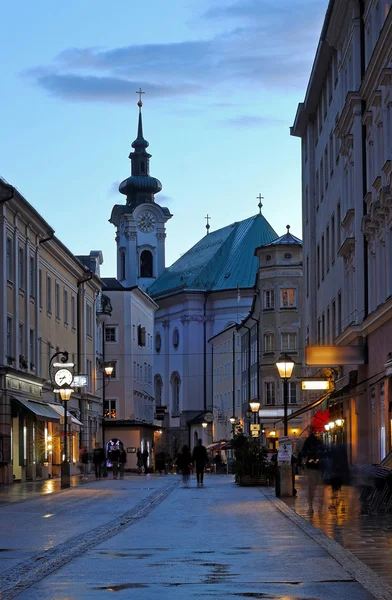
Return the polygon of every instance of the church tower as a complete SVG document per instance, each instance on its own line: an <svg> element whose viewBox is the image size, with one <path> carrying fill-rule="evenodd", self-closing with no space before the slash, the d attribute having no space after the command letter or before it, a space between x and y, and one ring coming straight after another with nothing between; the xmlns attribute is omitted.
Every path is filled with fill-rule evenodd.
<svg viewBox="0 0 392 600"><path fill-rule="evenodd" d="M162 207L155 202L155 195L162 190L162 184L158 179L150 175L150 160L151 156L147 151L149 144L143 135L142 108L143 104L141 98L143 93L141 89L137 92L140 96L138 103L139 111L137 137L132 144L133 151L128 155L131 161L131 175L120 184L119 191L126 196L126 205L114 205L110 220L116 227L117 257L117 280L125 287L138 286L145 290L161 275L165 268L165 224L172 216L168 208Z"/></svg>

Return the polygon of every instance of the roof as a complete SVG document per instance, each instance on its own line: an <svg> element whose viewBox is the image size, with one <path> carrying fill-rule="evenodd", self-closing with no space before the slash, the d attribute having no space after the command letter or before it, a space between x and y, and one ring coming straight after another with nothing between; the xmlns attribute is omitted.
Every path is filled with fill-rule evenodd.
<svg viewBox="0 0 392 600"><path fill-rule="evenodd" d="M266 246L287 245L295 245L302 246L302 241L298 238L292 235L289 230L291 226L287 225L287 230L286 234L283 235L276 239L270 243L265 245Z"/></svg>
<svg viewBox="0 0 392 600"><path fill-rule="evenodd" d="M205 236L194 246L163 272L161 276L149 287L148 293L154 299L172 295L181 291L221 291L239 288L253 288L259 262L254 253L255 247L268 244L278 237L276 233L261 213L212 232Z"/></svg>
<svg viewBox="0 0 392 600"><path fill-rule="evenodd" d="M102 277L101 280L103 284L106 291L123 290L125 291L125 289L122 285L116 278L112 277L108 278L109 277Z"/></svg>

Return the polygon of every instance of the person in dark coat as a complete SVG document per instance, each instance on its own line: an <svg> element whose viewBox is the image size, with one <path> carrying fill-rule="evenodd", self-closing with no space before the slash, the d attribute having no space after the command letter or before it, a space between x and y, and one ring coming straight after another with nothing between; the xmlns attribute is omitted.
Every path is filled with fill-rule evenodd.
<svg viewBox="0 0 392 600"><path fill-rule="evenodd" d="M182 475L182 479L184 487L188 487L191 466L192 464L192 457L187 445L184 445L182 449L177 458L177 468L181 471Z"/></svg>
<svg viewBox="0 0 392 600"><path fill-rule="evenodd" d="M199 487L203 486L203 482L204 470L206 465L208 461L207 450L202 444L202 441L199 437L197 446L194 447L192 458L196 468L197 484L198 488Z"/></svg>
<svg viewBox="0 0 392 600"><path fill-rule="evenodd" d="M139 476L142 472L143 463L142 454L139 447L136 452L137 462L137 469L139 474Z"/></svg>
<svg viewBox="0 0 392 600"><path fill-rule="evenodd" d="M113 475L113 479L118 479L119 463L120 450L118 446L112 446L112 448L110 454L110 460L112 463Z"/></svg>
<svg viewBox="0 0 392 600"><path fill-rule="evenodd" d="M122 447L119 452L119 467L120 479L123 479L124 475L125 465L127 461L127 457L126 452L123 447Z"/></svg>
<svg viewBox="0 0 392 600"><path fill-rule="evenodd" d="M104 450L98 443L93 451L93 461L95 469L95 475L97 480L101 478L102 474L102 466L105 460L105 455Z"/></svg>
<svg viewBox="0 0 392 600"><path fill-rule="evenodd" d="M323 465L324 451L324 447L320 439L319 440L312 429L303 446L302 451L303 458L304 456L306 460L306 465L308 489L308 513L313 515L313 504L316 490L321 480L321 474Z"/></svg>
<svg viewBox="0 0 392 600"><path fill-rule="evenodd" d="M147 473L148 465L148 461L149 453L146 448L145 448L142 453L142 457L144 473L146 474Z"/></svg>

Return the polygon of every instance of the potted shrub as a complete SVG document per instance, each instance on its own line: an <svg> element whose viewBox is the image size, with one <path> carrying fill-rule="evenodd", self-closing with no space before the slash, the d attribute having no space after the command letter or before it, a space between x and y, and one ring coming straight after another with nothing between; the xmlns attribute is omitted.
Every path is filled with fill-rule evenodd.
<svg viewBox="0 0 392 600"><path fill-rule="evenodd" d="M231 442L234 452L234 463L233 467L235 475L235 480L238 485L250 486L272 485L274 477L274 469L267 457L267 449L262 444L259 438L249 438L242 434L238 434Z"/></svg>

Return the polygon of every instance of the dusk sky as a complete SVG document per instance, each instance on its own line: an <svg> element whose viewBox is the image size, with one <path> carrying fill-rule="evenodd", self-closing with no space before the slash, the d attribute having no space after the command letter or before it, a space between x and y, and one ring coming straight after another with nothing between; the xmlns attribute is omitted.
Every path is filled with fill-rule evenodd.
<svg viewBox="0 0 392 600"><path fill-rule="evenodd" d="M54 229L57 235L76 255L102 249L104 255L103 276L115 276L115 229L108 221L114 203L125 203L125 197L117 192L118 183L130 174L129 150L137 129L137 89L141 86L146 93L143 98L144 136L150 142L151 174L161 180L164 188L155 201L169 207L174 216L167 225L166 264L171 264L205 234L205 214L211 215L211 231L258 213L256 195L263 194L263 213L280 236L289 222L293 234L301 238L300 141L288 135L298 106L305 92L328 0L151 0L142 3L135 0L70 0L66 2L13 0L2 5L2 34L0 42L2 61L2 141L0 151L0 176L16 187Z"/></svg>

